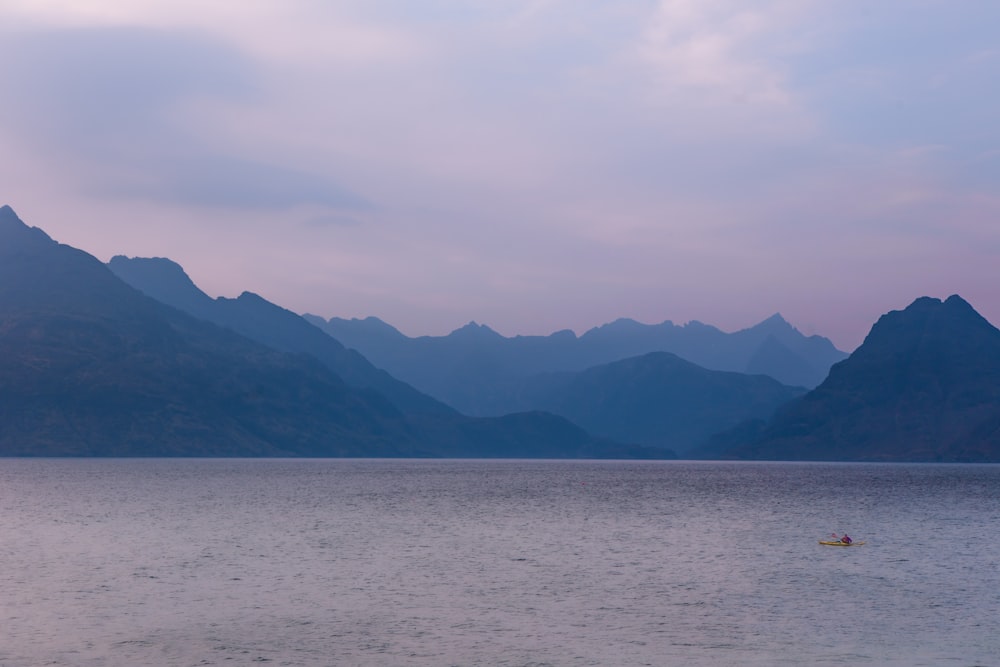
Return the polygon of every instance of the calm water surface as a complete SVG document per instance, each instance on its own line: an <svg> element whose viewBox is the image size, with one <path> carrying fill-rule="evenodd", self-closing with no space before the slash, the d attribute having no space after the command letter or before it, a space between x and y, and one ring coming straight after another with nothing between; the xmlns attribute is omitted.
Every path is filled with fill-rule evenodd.
<svg viewBox="0 0 1000 667"><path fill-rule="evenodd" d="M179 665L694 665L1000 665L1000 466L472 461L44 460L0 459L0 667ZM848 531L863 547L837 548L817 545L832 531Z"/></svg>

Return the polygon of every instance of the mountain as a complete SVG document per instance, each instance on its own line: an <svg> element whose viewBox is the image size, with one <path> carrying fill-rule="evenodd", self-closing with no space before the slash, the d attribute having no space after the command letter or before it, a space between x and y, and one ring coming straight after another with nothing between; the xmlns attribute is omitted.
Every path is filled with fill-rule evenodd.
<svg viewBox="0 0 1000 667"><path fill-rule="evenodd" d="M39 229L26 227L9 207L0 208L0 454L7 455L217 456L330 455L411 455L424 450L404 419L385 399L356 393L323 366L279 353L160 304L124 284L93 256L54 241Z"/></svg>
<svg viewBox="0 0 1000 667"><path fill-rule="evenodd" d="M622 441L672 449L682 455L718 432L732 428L746 420L769 418L779 406L805 393L805 389L786 386L767 376L708 370L666 352L655 352L595 367L577 373L562 373L537 376L524 383L519 394L525 405L563 416L593 433Z"/></svg>
<svg viewBox="0 0 1000 667"><path fill-rule="evenodd" d="M594 357L621 358L643 354L652 351L667 351L708 369L768 375L787 385L814 387L824 379L831 365L847 357L827 339L819 336L804 336L779 314L775 314L755 326L732 333L725 333L715 327L695 321L680 326L667 321L657 325L642 324L629 319L622 319L590 330L581 337L581 342ZM778 358L772 354L776 345L787 351Z"/></svg>
<svg viewBox="0 0 1000 667"><path fill-rule="evenodd" d="M308 354L320 360L352 387L375 390L387 398L405 414L453 414L454 410L375 367L357 351L347 349L339 342L295 313L274 304L253 293L245 292L235 299L221 297L213 299L198 288L180 266L171 260L162 258L131 258L116 256L107 264L112 272L127 283L150 297L199 318L229 329L258 342L281 351Z"/></svg>
<svg viewBox="0 0 1000 667"><path fill-rule="evenodd" d="M604 439L595 439L559 416L530 413L492 420L478 420L444 411L405 415L377 391L351 387L312 355L283 353L152 299L123 282L101 262L82 251L55 242L39 229L27 227L8 205L0 208L0 455L35 456L499 456L616 456L631 450ZM187 298L198 301L197 294L187 289Z"/></svg>
<svg viewBox="0 0 1000 667"><path fill-rule="evenodd" d="M658 325L648 325L624 318L576 336L572 331L560 331L547 336L526 336L504 337L482 325L471 323L446 336L410 338L376 318L324 320L314 315L304 316L350 348L354 348L379 367L466 414L484 416L501 414L525 407L518 395L522 382L541 373L575 372L652 352L669 352L706 369L768 375L787 385L814 387L822 381L831 365L847 356L823 337L802 335L778 314L753 327L730 334L696 321L679 327L668 321Z"/></svg>
<svg viewBox="0 0 1000 667"><path fill-rule="evenodd" d="M861 346L846 360L835 365L822 385L778 411L769 423L742 426L742 434L729 434L717 440L714 446L726 456L759 459L919 461L1000 461L1000 332L960 297L955 294L944 301L922 296L904 310L889 312L878 320Z"/></svg>
<svg viewBox="0 0 1000 667"><path fill-rule="evenodd" d="M622 444L630 442L607 438L594 438L584 430L560 416L542 411L523 411L492 418L461 417L456 421L437 420L444 427L439 430L429 429L438 454L449 457L530 458L650 459L676 459L678 454L670 448L658 445ZM475 443L474 449L467 443Z"/></svg>

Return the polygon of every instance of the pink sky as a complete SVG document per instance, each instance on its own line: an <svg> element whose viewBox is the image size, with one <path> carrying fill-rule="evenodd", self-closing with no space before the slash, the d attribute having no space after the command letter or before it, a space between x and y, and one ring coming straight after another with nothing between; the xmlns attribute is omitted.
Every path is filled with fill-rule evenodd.
<svg viewBox="0 0 1000 667"><path fill-rule="evenodd" d="M473 319L507 335L586 329L625 316L645 322L700 320L727 330L744 329L778 311L804 333L825 335L844 351L854 349L880 315L920 297L960 294L993 323L1000 323L1000 104L1000 49L995 34L1000 5L990 2L716 0L606 3L594 0L404 1L249 0L244 2L11 0L0 5L0 156L0 203L10 204L27 223L105 260L116 254L171 257L213 297L250 290L297 312L346 317L378 316L410 335L443 334Z"/></svg>

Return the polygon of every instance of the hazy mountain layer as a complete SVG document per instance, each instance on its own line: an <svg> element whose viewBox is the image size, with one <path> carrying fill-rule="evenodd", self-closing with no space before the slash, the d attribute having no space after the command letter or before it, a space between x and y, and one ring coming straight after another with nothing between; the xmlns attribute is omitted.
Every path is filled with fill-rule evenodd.
<svg viewBox="0 0 1000 667"><path fill-rule="evenodd" d="M665 352L655 352L595 367L578 373L549 374L531 378L522 385L519 396L524 405L562 415L593 433L623 441L673 449L682 455L718 432L729 429L746 420L769 418L779 406L805 393L805 389L786 386L767 376L708 370Z"/></svg>
<svg viewBox="0 0 1000 667"><path fill-rule="evenodd" d="M767 418L779 404L805 392L787 387L768 377L706 370L668 353L652 353L579 373L549 374L494 386L492 393L507 412L549 411L567 418L590 431L620 441L682 451L748 418ZM297 315L246 292L237 299L211 298L198 289L179 265L166 259L130 259L120 256L112 259L109 266L118 276L147 295L276 348L310 354L324 361L350 384L378 389L406 413L451 410L373 367L358 352L348 349ZM769 336L761 347L765 350L787 350ZM478 334L474 328L464 330L473 341Z"/></svg>
<svg viewBox="0 0 1000 667"><path fill-rule="evenodd" d="M454 410L375 367L357 351L349 349L298 315L249 292L245 292L236 299L222 298L212 299L194 284L179 264L163 258L128 258L116 255L107 265L118 277L150 297L200 318L232 330L251 339L278 350L308 354L320 360L351 386L376 390L402 411L407 413L452 414Z"/></svg>
<svg viewBox="0 0 1000 667"><path fill-rule="evenodd" d="M668 322L654 326L623 319L591 330L579 337L569 330L546 336L503 337L488 327L472 323L445 336L409 338L375 317L363 320L323 319L307 314L306 318L390 373L467 414L494 415L525 407L515 393L524 379L545 372L573 372L657 351L668 351L707 369L769 375L785 385L812 387L822 382L830 366L846 357L825 338L804 336L777 315L751 328L729 334L695 321L681 327Z"/></svg>

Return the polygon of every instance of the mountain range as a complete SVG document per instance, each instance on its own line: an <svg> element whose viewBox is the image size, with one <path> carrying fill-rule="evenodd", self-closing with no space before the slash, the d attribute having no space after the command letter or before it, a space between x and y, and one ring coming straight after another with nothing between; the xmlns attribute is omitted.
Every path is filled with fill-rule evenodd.
<svg viewBox="0 0 1000 667"><path fill-rule="evenodd" d="M767 375L784 384L809 388L819 385L832 365L848 356L821 336L804 336L777 314L753 327L729 334L698 321L679 326L668 321L652 326L624 318L590 330L579 337L567 330L544 336L505 337L486 326L472 322L446 336L407 337L392 326L376 318L359 319L323 318L307 314L307 319L350 348L356 349L375 365L468 415L496 415L523 408L521 386L533 376L545 373L574 372L655 352L669 352L709 370Z"/></svg>
<svg viewBox="0 0 1000 667"><path fill-rule="evenodd" d="M599 436L644 447L684 454L707 438L744 420L768 418L778 406L806 390L785 386L770 377L704 369L667 352L656 352L596 366L577 372L544 373L498 379L491 373L470 374L477 379L480 395L492 397L497 408L494 418L520 412L529 413L546 412L563 417ZM107 265L118 276L147 295L193 315L280 350L309 354L320 360L352 386L378 390L412 419L455 412L376 368L355 350L349 350L305 319L248 292L236 299L212 298L197 288L181 267L168 259L128 258L117 255ZM465 327L464 331L473 356L486 357L475 341L483 336L493 338L486 329ZM556 347L557 336L537 339ZM530 359L518 360L525 368Z"/></svg>
<svg viewBox="0 0 1000 667"><path fill-rule="evenodd" d="M880 318L860 347L847 357L824 338L803 336L778 315L732 335L701 323L648 325L622 319L577 337L573 332L506 338L474 322L444 337L409 338L381 320L328 320L296 314L249 292L235 299L208 297L172 260L116 257L107 265L24 224L9 206L0 207L0 456L373 456L671 458L677 452L688 458L896 461L1000 461L1000 332L956 294L943 301L925 296ZM785 385L773 376L827 366L830 370L816 387ZM344 342L329 334L340 327ZM436 388L433 398L421 384Z"/></svg>
<svg viewBox="0 0 1000 667"><path fill-rule="evenodd" d="M374 389L351 387L314 355L285 353L148 297L119 279L109 268L85 252L55 242L40 229L27 227L8 205L0 208L0 455L37 456L542 456L550 457L667 456L671 453L616 444L590 435L561 417L533 412L492 419L473 419L436 406L427 398L428 410L411 417Z"/></svg>

